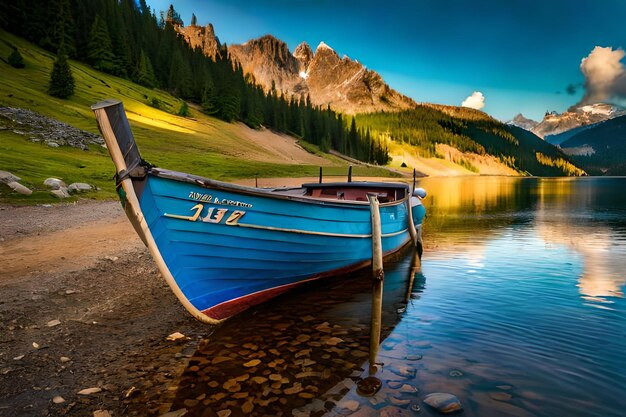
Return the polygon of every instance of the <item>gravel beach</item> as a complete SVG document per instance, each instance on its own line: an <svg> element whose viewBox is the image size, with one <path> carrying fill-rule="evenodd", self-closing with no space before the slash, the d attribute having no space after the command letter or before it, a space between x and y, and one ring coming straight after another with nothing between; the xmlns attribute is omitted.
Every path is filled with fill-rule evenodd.
<svg viewBox="0 0 626 417"><path fill-rule="evenodd" d="M0 206L0 376L0 416L93 416L96 411L101 416L136 415L159 415L168 411L174 398L179 378L201 339L211 334L212 328L193 319L180 305L158 272L148 252L132 229L118 202L98 202L85 200L74 204L25 207ZM167 340L168 335L177 332L186 336L175 341Z"/></svg>

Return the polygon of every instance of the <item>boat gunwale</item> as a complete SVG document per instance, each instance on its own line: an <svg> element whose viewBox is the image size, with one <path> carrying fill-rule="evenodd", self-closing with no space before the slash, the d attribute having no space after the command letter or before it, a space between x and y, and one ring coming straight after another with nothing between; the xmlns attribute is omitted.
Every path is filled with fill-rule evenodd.
<svg viewBox="0 0 626 417"><path fill-rule="evenodd" d="M347 206L355 206L360 209L365 208L369 208L370 204L366 201L344 200L324 199L308 196L298 196L280 193L281 188L257 188L244 186L225 182L182 172L165 169L163 168L153 167L147 170L147 174L166 179L193 184L206 188L214 189L259 197L264 197L274 199L281 199L328 206L335 206L343 208ZM397 182L388 182L386 187L392 188L405 189L405 196L397 200L380 204L381 207L387 207L404 204L409 200L410 194L409 192L410 188L408 184ZM358 184L360 188L366 188L370 184L379 184L381 183L359 182L345 182L343 183L331 183L335 186L341 185L350 186L350 184ZM305 189L304 185L313 185L311 184L303 184L303 187L295 187L287 188L284 190Z"/></svg>

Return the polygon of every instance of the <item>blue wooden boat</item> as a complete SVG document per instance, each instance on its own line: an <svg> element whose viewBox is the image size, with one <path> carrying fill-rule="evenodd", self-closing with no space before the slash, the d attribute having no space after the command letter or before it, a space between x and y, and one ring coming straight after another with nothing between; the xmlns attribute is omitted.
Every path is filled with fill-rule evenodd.
<svg viewBox="0 0 626 417"><path fill-rule="evenodd" d="M176 295L189 312L201 321L215 324L247 308L284 292L301 283L362 268L370 264L372 253L370 208L367 193L376 193L380 204L383 255L390 255L413 241L421 255L421 225L425 210L419 197L412 197L408 185L403 183L365 182L342 182L305 184L297 188L263 189L239 186L192 175L154 167L142 160L133 137L121 101L107 100L91 106L116 168L117 190L126 213L135 229L150 251L160 271Z"/></svg>

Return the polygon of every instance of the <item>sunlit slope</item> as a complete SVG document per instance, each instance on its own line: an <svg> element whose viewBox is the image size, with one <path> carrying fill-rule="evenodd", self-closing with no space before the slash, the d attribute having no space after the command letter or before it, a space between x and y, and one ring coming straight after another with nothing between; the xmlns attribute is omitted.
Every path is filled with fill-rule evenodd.
<svg viewBox="0 0 626 417"><path fill-rule="evenodd" d="M314 155L300 147L295 139L268 131L255 131L241 124L230 124L205 115L191 105L191 116L186 118L174 115L183 102L162 91L148 89L126 80L99 72L81 63L72 61L71 65L76 83L75 94L66 101L49 96L46 92L54 55L4 31L0 31L0 101L0 105L26 108L90 132L99 133L90 105L105 98L116 98L123 101L136 139L143 157L155 165L225 180L258 176L269 177L316 175L320 165L326 166L325 174L346 173L346 163L332 156L318 152ZM0 131L0 170L8 170L21 177L24 185L43 189L41 182L49 176L62 177L68 183L78 181L92 183L104 189L98 196L113 197L113 185L111 179L114 169L105 150L92 145L89 151L81 151L67 147L51 148L43 144L33 143L9 131ZM24 57L26 68L16 70L5 62L14 45ZM388 176L388 170L362 167L357 167L354 174ZM162 110L146 105L156 98ZM2 194L6 200L6 189L1 189ZM35 194L30 200L38 201Z"/></svg>
<svg viewBox="0 0 626 417"><path fill-rule="evenodd" d="M548 176L579 175L583 172L571 164L565 154L557 148L545 142L531 133L515 127L502 124L485 113L471 109L449 106L422 104L413 109L394 113L383 112L357 115L358 124L370 129L372 135L385 141L395 164L403 163L410 168L414 167L429 175L455 175L455 172L470 174L475 173L491 175L529 175Z"/></svg>

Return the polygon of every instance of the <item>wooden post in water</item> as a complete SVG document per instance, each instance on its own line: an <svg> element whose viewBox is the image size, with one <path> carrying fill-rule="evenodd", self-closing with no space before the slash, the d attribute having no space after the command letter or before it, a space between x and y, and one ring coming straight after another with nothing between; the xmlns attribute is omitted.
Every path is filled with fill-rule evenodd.
<svg viewBox="0 0 626 417"><path fill-rule="evenodd" d="M350 164L348 172L348 182L352 182L352 167Z"/></svg>
<svg viewBox="0 0 626 417"><path fill-rule="evenodd" d="M321 185L322 181L323 172L322 174L322 168L320 165L319 170L319 182Z"/></svg>
<svg viewBox="0 0 626 417"><path fill-rule="evenodd" d="M417 252L418 251L413 251L411 263L411 266L409 270L409 281L407 291L405 298L405 304L409 303L414 283L415 274L422 272L421 265L421 260Z"/></svg>
<svg viewBox="0 0 626 417"><path fill-rule="evenodd" d="M384 276L382 250L381 222L380 217L379 204L376 194L368 194L368 198L370 205L371 218L372 238L372 297L371 320L370 348L369 352L370 374L376 374L376 360L380 342L381 335L382 305L382 300Z"/></svg>

